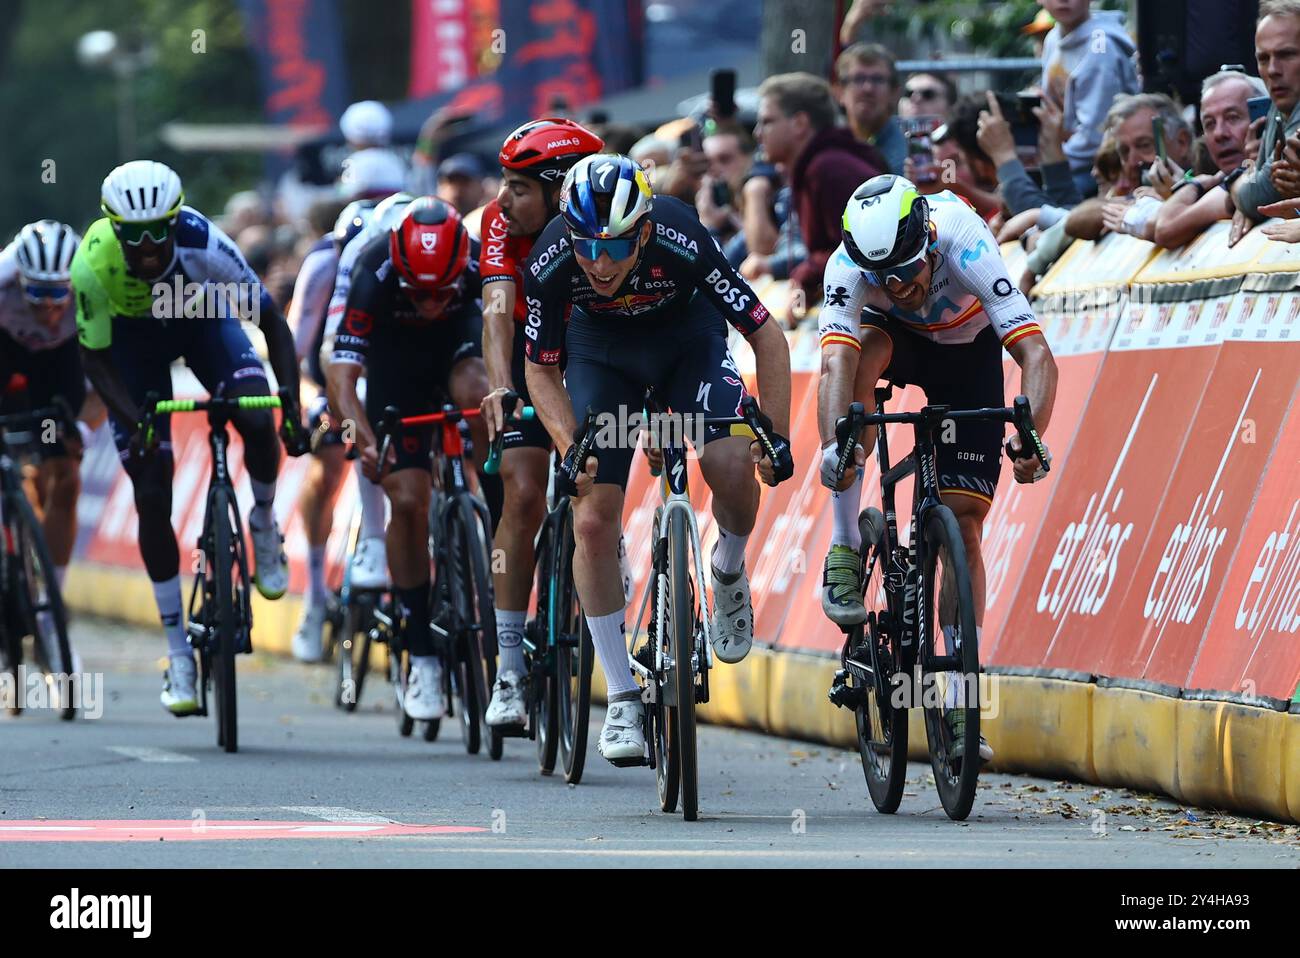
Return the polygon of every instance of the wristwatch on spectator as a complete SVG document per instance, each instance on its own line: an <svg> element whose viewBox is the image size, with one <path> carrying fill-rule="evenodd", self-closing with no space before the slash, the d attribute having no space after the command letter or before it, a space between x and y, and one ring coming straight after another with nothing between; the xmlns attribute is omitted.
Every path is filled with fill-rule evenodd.
<svg viewBox="0 0 1300 958"><path fill-rule="evenodd" d="M1197 201L1206 194L1207 189L1198 182L1198 180L1192 177L1186 177L1175 186L1171 192L1171 197L1183 188L1190 185L1196 188L1197 192Z"/></svg>
<svg viewBox="0 0 1300 958"><path fill-rule="evenodd" d="M1227 175L1219 185L1230 193L1233 185L1246 171L1245 164L1239 166Z"/></svg>

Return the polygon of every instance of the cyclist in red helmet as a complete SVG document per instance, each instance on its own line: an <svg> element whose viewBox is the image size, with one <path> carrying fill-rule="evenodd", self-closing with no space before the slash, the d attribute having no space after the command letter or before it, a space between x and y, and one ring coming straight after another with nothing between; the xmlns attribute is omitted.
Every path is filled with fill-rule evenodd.
<svg viewBox="0 0 1300 958"><path fill-rule="evenodd" d="M402 703L411 719L432 720L445 715L441 668L430 633L428 531L432 427L405 431L381 464L373 427L388 406L396 406L404 417L434 412L444 398L462 408L478 407L488 389L482 357L482 323L478 302L477 252L456 210L432 196L413 200L398 226L368 242L353 266L346 308L337 330L327 376L330 407L345 421L354 422L364 476L382 484L392 506L387 535L388 566L405 623L404 642L412 657L409 682ZM363 371L368 381L364 406L357 396L356 384ZM480 460L487 444L480 435L474 445Z"/></svg>
<svg viewBox="0 0 1300 958"><path fill-rule="evenodd" d="M503 180L500 192L482 213L480 267L483 286L483 354L492 390L483 401L484 420L491 436L503 427L503 398L511 392L521 397L519 405L528 404L524 375L524 337L517 329L526 319L521 267L536 238L558 212L560 186L568 169L580 158L603 150L602 139L571 119L546 118L525 123L506 138L499 155ZM493 543L505 555L494 580L500 661L497 681L486 716L489 725L523 724L526 714L521 684L524 668L522 640L532 583L534 540L545 516L550 437L538 421L529 421L506 433L501 471L505 486L504 507Z"/></svg>

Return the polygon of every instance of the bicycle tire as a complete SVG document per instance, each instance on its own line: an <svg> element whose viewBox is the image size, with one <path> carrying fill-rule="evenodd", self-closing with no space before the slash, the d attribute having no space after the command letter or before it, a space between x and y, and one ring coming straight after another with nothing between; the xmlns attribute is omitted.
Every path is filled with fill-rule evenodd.
<svg viewBox="0 0 1300 958"><path fill-rule="evenodd" d="M539 771L544 776L552 776L557 762L559 742L559 709L558 666L559 650L552 630L555 619L551 607L555 561L553 542L553 523L549 518L542 528L535 553L536 581L536 613L530 625L534 649L526 679L531 685L529 697L529 722L536 742Z"/></svg>
<svg viewBox="0 0 1300 958"><path fill-rule="evenodd" d="M591 685L594 662L594 646L573 577L572 564L575 547L571 504L565 504L561 532L555 541L557 605L559 616L556 650L556 684L561 696L560 706L557 710L560 723L560 749L566 783L575 785L580 783L584 771L590 724Z"/></svg>
<svg viewBox="0 0 1300 958"><path fill-rule="evenodd" d="M21 591L25 611L29 619L27 625L34 640L40 644L47 657L46 664L52 677L67 676L62 688L70 688L73 664L67 629L66 611L43 531L26 496L20 496L12 503L18 522L16 536L21 561L16 570L25 587ZM39 612L48 611L54 626L53 644L42 641ZM60 702L60 719L69 720L75 719L76 707L67 702ZM47 660L51 650L59 661ZM39 585L35 580L33 573L39 576Z"/></svg>
<svg viewBox="0 0 1300 958"><path fill-rule="evenodd" d="M873 681L862 688L862 699L855 710L856 740L870 797L879 813L892 814L899 808L906 778L908 743L908 711L905 700L900 708L894 694L894 675L908 675L896 634L887 638L877 625L882 602L888 601L883 585L886 558L882 551L885 547L886 528L883 513L870 506L859 516L859 527L862 537L860 552L864 565L863 584L864 603L870 603L867 622L854 630L850 647L859 651L865 646L869 652Z"/></svg>
<svg viewBox="0 0 1300 958"><path fill-rule="evenodd" d="M671 607L670 652L674 662L676 683L675 733L670 739L670 747L677 749L681 780L681 808L684 821L695 821L698 816L698 780L695 695L695 671L691 664L695 652L698 618L699 598L693 594L690 557L692 552L686 517L681 509L674 509L669 520L669 602Z"/></svg>
<svg viewBox="0 0 1300 958"><path fill-rule="evenodd" d="M0 608L0 664L4 673L12 676L8 687L13 695L13 699L4 703L7 714L16 716L22 713L18 693L18 667L22 661L22 631L17 621L18 615L17 603L4 603ZM16 565L0 541L0 586L6 595L18 595L19 589L16 580Z"/></svg>
<svg viewBox="0 0 1300 958"><path fill-rule="evenodd" d="M441 719L434 719L423 722L422 738L426 742L435 742L439 735L441 723Z"/></svg>
<svg viewBox="0 0 1300 958"><path fill-rule="evenodd" d="M367 673L370 643L369 630L362 628L362 609L354 599L340 610L337 625L332 619L331 632L338 632L333 641L338 653L335 705L348 712L355 712L360 700L362 687Z"/></svg>
<svg viewBox="0 0 1300 958"><path fill-rule="evenodd" d="M238 746L237 706L235 657L238 639L237 622L238 611L235 602L233 578L236 571L235 543L230 520L232 508L237 508L229 489L218 484L210 492L208 521L212 553L209 559L215 605L215 646L212 650L213 678L216 689L216 720L219 746L229 753L236 753Z"/></svg>
<svg viewBox="0 0 1300 958"><path fill-rule="evenodd" d="M963 678L974 676L978 680L979 665L974 603L964 545L955 516L947 506L939 505L928 511L923 525L927 559L922 567L917 622L924 627L920 652L922 668L922 698L931 763L942 805L951 820L962 821L969 815L975 796L981 762L978 757L980 727L978 702L971 708L968 698L964 704L965 726L962 758L950 758L951 737L946 720L946 690L930 688L937 674L927 668L940 633L934 626L947 620L957 625ZM942 561L943 583L935 582ZM955 608L940 608L940 603L955 602ZM947 585L948 591L936 592L936 584Z"/></svg>
<svg viewBox="0 0 1300 958"><path fill-rule="evenodd" d="M651 696L647 709L650 738L655 756L656 783L661 811L671 814L677 810L680 793L680 753L672 744L672 738L675 733L675 718L666 701L665 688L660 682L660 675L656 670L651 684L646 686ZM667 629L661 629L657 619L662 582L668 575L666 553L659 535L662 508L656 510L653 523L652 554L655 558L651 567L649 633L650 653L662 648L668 654ZM667 612L670 617L672 609L668 606Z"/></svg>
<svg viewBox="0 0 1300 958"><path fill-rule="evenodd" d="M482 732L488 743L488 756L494 761L499 761L503 754L504 737L500 730L487 724L486 712L497 675L497 644L494 591L490 574L490 556L492 548L491 525L478 510L469 494L458 495L456 504L468 561L462 564L469 617L465 620L471 651L477 666L476 688Z"/></svg>
<svg viewBox="0 0 1300 958"><path fill-rule="evenodd" d="M457 703L463 743L468 754L477 755L482 746L481 698L477 693L476 679L482 674L482 666L476 666L471 657L477 650L477 643L470 643L463 625L468 616L468 603L463 587L465 576L461 566L468 561L465 543L461 542L459 512L453 508L440 512L440 520L448 523L439 538L442 562L437 572L440 586L449 599L448 643L449 653L443 668L451 670L453 693Z"/></svg>

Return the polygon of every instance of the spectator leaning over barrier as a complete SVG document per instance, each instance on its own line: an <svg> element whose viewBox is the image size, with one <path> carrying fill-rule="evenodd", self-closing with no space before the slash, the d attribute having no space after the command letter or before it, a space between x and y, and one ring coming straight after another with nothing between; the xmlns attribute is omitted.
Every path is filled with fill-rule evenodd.
<svg viewBox="0 0 1300 958"><path fill-rule="evenodd" d="M1190 242L1215 221L1230 219L1232 213L1228 192L1222 185L1228 176L1245 162L1245 150L1251 124L1247 102L1248 98L1266 95L1261 79L1233 71L1222 71L1206 79L1202 86L1200 113L1205 145L1217 172L1209 175L1186 176L1176 184L1172 194L1161 206L1154 221L1152 239L1161 247L1172 249Z"/></svg>
<svg viewBox="0 0 1300 958"><path fill-rule="evenodd" d="M1084 198L1096 194L1096 184L1091 175L1092 163L1102 138L1103 121L1117 94L1137 92L1140 88L1134 61L1135 45L1122 26L1121 13L1108 11L1090 12L1088 0L1042 0L1041 4L1057 21L1044 42L1041 87L1062 108L1067 139L1063 147L1077 187Z"/></svg>
<svg viewBox="0 0 1300 958"><path fill-rule="evenodd" d="M1255 37L1256 54L1260 77L1266 84L1274 105L1265 122L1257 160L1254 168L1236 176L1230 187L1233 206L1246 219L1257 222L1269 216L1262 208L1288 196L1300 195L1300 114L1300 0L1261 0ZM1282 137L1277 135L1277 125L1284 122L1285 150ZM1242 222L1238 219L1234 233L1240 235Z"/></svg>
<svg viewBox="0 0 1300 958"><path fill-rule="evenodd" d="M881 45L858 43L844 50L837 59L835 71L836 79L835 94L846 115L848 125L854 136L878 149L888 167L883 172L901 173L907 150L907 144L896 114L900 92L899 78L893 55Z"/></svg>
<svg viewBox="0 0 1300 958"><path fill-rule="evenodd" d="M1093 198L1082 203L1070 212L1065 231L1076 238L1096 240L1106 228L1148 238L1154 232L1154 220L1163 200L1169 197L1191 162L1193 140L1191 130L1173 101L1165 94L1136 94L1119 96L1106 117L1105 131L1115 139L1121 165L1120 180L1109 199ZM1158 158L1153 123L1156 116L1162 119L1166 161Z"/></svg>
<svg viewBox="0 0 1300 958"><path fill-rule="evenodd" d="M995 165L1003 200L1012 217L1024 214L1023 227L1006 238L1013 239L1030 226L1045 228L1064 216L1066 211L1081 202L1082 198L1075 185L1062 149L1062 115L1049 98L1033 110L1039 121L1038 142L1042 188L1035 183L1018 157L1011 126L1003 115L996 96L990 91L986 93L989 109L978 114L977 141Z"/></svg>
<svg viewBox="0 0 1300 958"><path fill-rule="evenodd" d="M793 206L807 250L807 258L791 272L791 293L787 314L788 320L802 319L803 309L820 297L825 265L842 240L842 212L856 186L884 171L886 163L875 148L856 139L850 131L835 125L835 103L827 82L806 72L770 76L759 88L760 100L755 135L770 162L788 168Z"/></svg>
<svg viewBox="0 0 1300 958"><path fill-rule="evenodd" d="M695 198L695 204L701 223L707 227L721 245L725 245L741 228L741 219L737 203L751 160L752 147L745 133L726 129L705 137L703 141L703 149L708 165Z"/></svg>

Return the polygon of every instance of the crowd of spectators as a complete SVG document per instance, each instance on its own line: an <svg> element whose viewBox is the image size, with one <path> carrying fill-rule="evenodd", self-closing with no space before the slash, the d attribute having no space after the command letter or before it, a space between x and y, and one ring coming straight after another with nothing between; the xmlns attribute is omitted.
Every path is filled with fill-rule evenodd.
<svg viewBox="0 0 1300 958"><path fill-rule="evenodd" d="M951 189L985 217L1000 242L1019 241L1030 254L1021 285L1027 292L1074 240L1124 232L1170 249L1186 246L1217 222L1230 220L1233 244L1263 219L1281 218L1261 231L1272 239L1300 242L1300 0L1261 0L1256 31L1257 75L1230 65L1203 79L1199 103L1180 104L1161 93L1142 92L1134 42L1118 12L1091 10L1087 0L1042 0L1040 14L1022 30L1042 45L1042 73L1023 90L958 90L959 77L936 72L901 73L889 48L855 41L853 31L888 3L858 0L829 80L805 72L769 76L758 89L756 110L708 108L647 130L618 124L603 116L587 118L613 151L628 152L648 169L656 191L690 202L733 264L749 279L790 279L785 315L795 323L820 296L823 267L840 241L841 212L856 186L886 171L906 175L925 193ZM437 114L426 124L409 165L390 147L391 119L381 104L365 102L351 106L339 123L350 150L336 189L291 223L255 192L235 194L226 207L222 222L283 305L303 254L348 200L402 188L440 195L470 219L500 188L492 156L443 150L462 118Z"/></svg>

